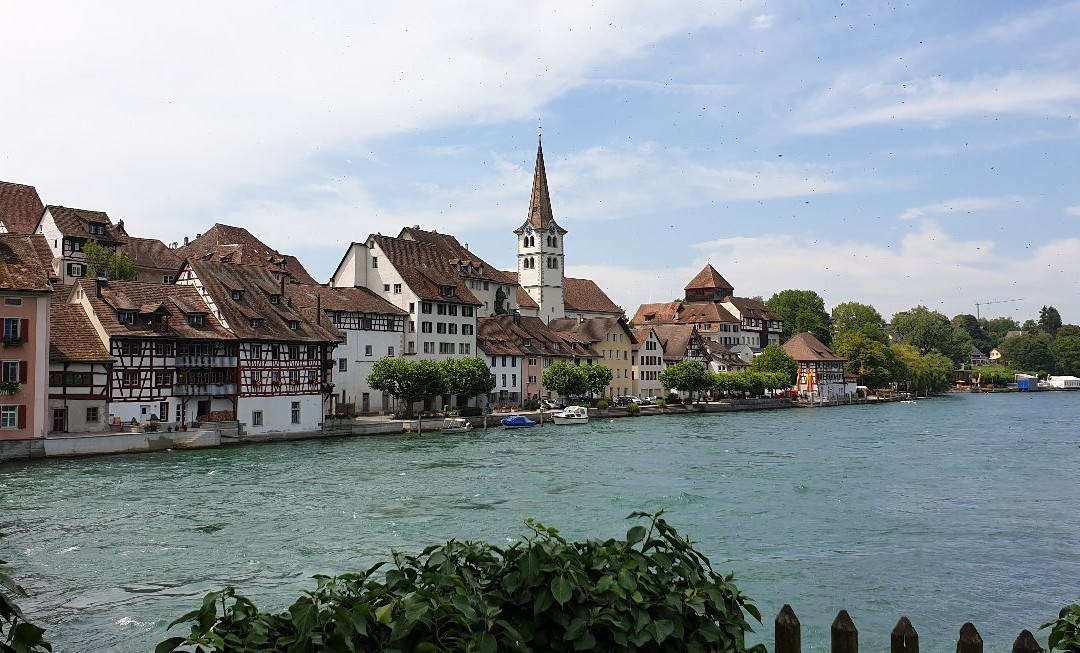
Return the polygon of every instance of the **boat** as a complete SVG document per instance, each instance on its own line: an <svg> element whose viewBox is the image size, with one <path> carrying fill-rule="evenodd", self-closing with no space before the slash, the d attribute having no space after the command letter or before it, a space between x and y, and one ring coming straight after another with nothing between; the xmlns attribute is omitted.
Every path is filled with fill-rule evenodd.
<svg viewBox="0 0 1080 653"><path fill-rule="evenodd" d="M449 418L445 420L441 430L446 433L451 433L468 432L472 430L472 424L463 418Z"/></svg>
<svg viewBox="0 0 1080 653"><path fill-rule="evenodd" d="M500 422L505 429L514 429L529 428L537 426L536 422L522 415L515 415L502 419Z"/></svg>
<svg viewBox="0 0 1080 653"><path fill-rule="evenodd" d="M900 403L905 404L917 404L916 400L912 399L904 399L906 400L901 400Z"/></svg>
<svg viewBox="0 0 1080 653"><path fill-rule="evenodd" d="M585 407L573 405L575 406L570 406L559 412L552 413L552 419L555 425L583 424L588 423L588 411Z"/></svg>

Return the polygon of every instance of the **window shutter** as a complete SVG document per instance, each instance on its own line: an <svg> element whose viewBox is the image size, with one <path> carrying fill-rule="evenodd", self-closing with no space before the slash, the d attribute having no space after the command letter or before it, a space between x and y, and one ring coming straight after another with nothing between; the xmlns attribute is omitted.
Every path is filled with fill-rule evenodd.
<svg viewBox="0 0 1080 653"><path fill-rule="evenodd" d="M28 361L22 360L24 361L19 361L19 377L18 379L20 383L26 383L28 379Z"/></svg>
<svg viewBox="0 0 1080 653"><path fill-rule="evenodd" d="M19 405L17 412L17 428L22 429L26 428L26 405Z"/></svg>
<svg viewBox="0 0 1080 653"><path fill-rule="evenodd" d="M19 325L19 334L21 338L25 342L29 342L29 332L30 332L28 319L21 319Z"/></svg>

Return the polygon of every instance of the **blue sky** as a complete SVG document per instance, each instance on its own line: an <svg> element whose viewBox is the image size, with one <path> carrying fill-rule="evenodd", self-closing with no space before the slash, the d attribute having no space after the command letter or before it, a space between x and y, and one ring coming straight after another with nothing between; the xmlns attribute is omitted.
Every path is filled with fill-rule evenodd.
<svg viewBox="0 0 1080 653"><path fill-rule="evenodd" d="M873 303L885 316L920 303L950 315L975 311L975 301L1024 300L983 307L983 314L1033 318L1044 303L1057 306L1066 322L1080 322L1080 2L550 2L526 9L499 2L395 3L384 8L356 2L290 3L44 3L0 3L0 62L6 72L0 111L0 179L36 185L46 202L106 211L135 234L176 242L221 222L247 227L272 246L300 257L314 277L326 280L349 242L415 224L455 234L491 264L514 267L514 229L525 219L538 129L542 129L555 217L567 229L568 273L593 278L631 315L640 302L670 300L709 261L745 296L768 295L786 288L813 288L831 305L851 300Z"/></svg>

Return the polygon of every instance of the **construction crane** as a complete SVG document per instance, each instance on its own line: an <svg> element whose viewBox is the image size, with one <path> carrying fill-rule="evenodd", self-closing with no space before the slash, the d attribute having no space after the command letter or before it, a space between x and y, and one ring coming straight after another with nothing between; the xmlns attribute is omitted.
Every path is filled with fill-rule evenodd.
<svg viewBox="0 0 1080 653"><path fill-rule="evenodd" d="M976 308L976 316L977 320L981 318L980 311L980 306L985 305L1022 301L1025 299L1020 298L1018 299L998 300L983 302L975 302Z"/></svg>

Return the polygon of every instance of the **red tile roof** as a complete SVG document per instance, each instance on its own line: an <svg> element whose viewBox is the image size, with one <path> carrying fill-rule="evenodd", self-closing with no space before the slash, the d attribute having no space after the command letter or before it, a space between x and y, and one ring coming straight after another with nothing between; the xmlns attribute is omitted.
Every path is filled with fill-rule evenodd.
<svg viewBox="0 0 1080 653"><path fill-rule="evenodd" d="M707 264L684 288L685 290L694 289L727 289L731 290L734 287L720 275L711 264Z"/></svg>
<svg viewBox="0 0 1080 653"><path fill-rule="evenodd" d="M635 339L632 332L627 324L621 317L597 317L580 320L576 318L565 318L550 320L548 324L549 328L563 336L574 335L579 341L594 344L605 340L612 327L618 324L633 344Z"/></svg>
<svg viewBox="0 0 1080 653"><path fill-rule="evenodd" d="M267 245L256 237L247 229L218 223L205 233L176 250L176 254L183 259L199 259L209 261L254 265L259 265L272 269L284 269L297 283L317 285L318 283L294 256L284 255Z"/></svg>
<svg viewBox="0 0 1080 653"><path fill-rule="evenodd" d="M66 294L56 294L52 299L50 306L50 362L112 362L113 358L102 342L81 304L68 304Z"/></svg>
<svg viewBox="0 0 1080 653"><path fill-rule="evenodd" d="M490 265L477 255L466 248L454 236L421 229L417 227L406 227L400 231L398 238L415 241L431 245L436 249L450 267L463 277L488 280L494 283L503 284L513 283L505 273Z"/></svg>
<svg viewBox="0 0 1080 653"><path fill-rule="evenodd" d="M0 234L0 290L26 292L51 292L52 288L49 281L52 276L51 264L47 267L43 264L40 248L42 242L47 250L43 235L32 236L12 234Z"/></svg>
<svg viewBox="0 0 1080 653"><path fill-rule="evenodd" d="M44 212L44 206L34 186L0 181L0 219L8 233L23 234L33 234Z"/></svg>
<svg viewBox="0 0 1080 653"><path fill-rule="evenodd" d="M407 311L399 308L367 288L359 287L335 287L300 285L289 285L286 290L296 305L302 309L313 309L319 305L324 312L331 311L397 315L408 315Z"/></svg>
<svg viewBox="0 0 1080 653"><path fill-rule="evenodd" d="M49 205L45 208L52 216L59 231L66 237L98 241L104 243L110 243L121 244L127 241L127 236L119 230L112 222L108 214L104 212L53 205ZM89 230L90 223L96 223L104 225L106 234L91 234Z"/></svg>
<svg viewBox="0 0 1080 653"><path fill-rule="evenodd" d="M616 316L624 314L623 309L614 303L593 280L565 277L563 285L565 312L574 312L608 313Z"/></svg>
<svg viewBox="0 0 1080 653"><path fill-rule="evenodd" d="M179 271L183 264L183 260L171 249L160 240L145 238L137 238L128 236L128 241L119 248L121 252L125 253L137 267L168 271Z"/></svg>
<svg viewBox="0 0 1080 653"><path fill-rule="evenodd" d="M448 265L443 255L435 245L414 240L376 235L369 237L369 241L374 241L411 290L424 300L480 306L483 305L471 292L454 269ZM454 287L454 296L445 296L440 293L440 287Z"/></svg>
<svg viewBox="0 0 1080 653"><path fill-rule="evenodd" d="M235 339L213 315L195 287L128 281L110 281L98 291L97 282L88 280L78 280L77 287L84 292L101 326L110 337L125 337L208 340L230 340ZM132 311L137 313L133 324L118 322L118 311ZM187 314L205 314L205 326L192 326L188 323Z"/></svg>
<svg viewBox="0 0 1080 653"><path fill-rule="evenodd" d="M677 325L667 324L665 325L657 325L653 327L663 346L665 361L679 362L685 359L690 342L696 335L695 327L691 324L685 324Z"/></svg>
<svg viewBox="0 0 1080 653"><path fill-rule="evenodd" d="M744 317L748 316L753 318L766 320L779 321L784 320L781 316L769 310L765 304L755 299L735 297L730 297L730 303L734 305Z"/></svg>
<svg viewBox="0 0 1080 653"><path fill-rule="evenodd" d="M673 302L654 304L641 304L631 321L634 325L649 324L693 324L716 323L737 323L741 321L721 305L713 302L687 302L673 301Z"/></svg>
<svg viewBox="0 0 1080 653"><path fill-rule="evenodd" d="M786 342L782 346L787 353L798 362L839 361L846 361L843 357L838 356L835 352L821 342L808 331L794 335Z"/></svg>

